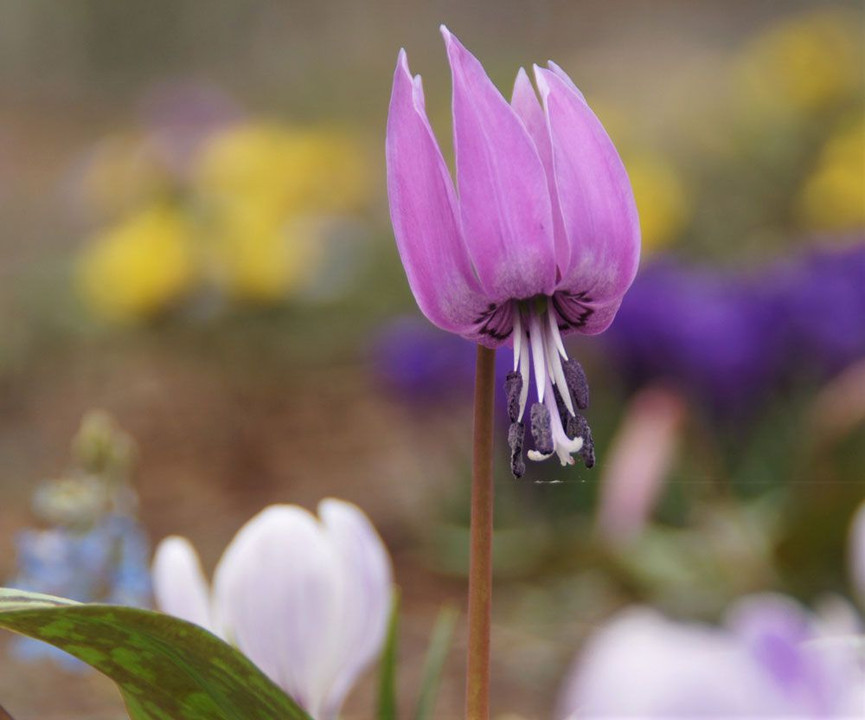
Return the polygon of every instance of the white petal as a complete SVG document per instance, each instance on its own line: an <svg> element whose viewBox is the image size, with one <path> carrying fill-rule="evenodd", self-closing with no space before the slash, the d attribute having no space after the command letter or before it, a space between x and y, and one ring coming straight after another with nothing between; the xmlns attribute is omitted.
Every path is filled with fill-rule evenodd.
<svg viewBox="0 0 865 720"><path fill-rule="evenodd" d="M163 612L212 630L208 584L204 576L196 550L185 537L171 536L162 541L156 550L152 566L153 589L157 606Z"/></svg>
<svg viewBox="0 0 865 720"><path fill-rule="evenodd" d="M339 615L331 620L337 643L333 657L333 678L325 707L325 717L336 717L347 694L363 670L380 654L386 634L392 599L392 574L390 561L386 548L367 517L354 505L334 499L326 499L319 505L319 514L326 534L340 565L341 587Z"/></svg>
<svg viewBox="0 0 865 720"><path fill-rule="evenodd" d="M337 562L320 526L310 514L298 506L270 506L247 523L239 532L221 560L214 579L215 607L220 622L232 629L234 643L267 674L315 717L320 718L330 682L330 661L333 627L340 581Z"/></svg>

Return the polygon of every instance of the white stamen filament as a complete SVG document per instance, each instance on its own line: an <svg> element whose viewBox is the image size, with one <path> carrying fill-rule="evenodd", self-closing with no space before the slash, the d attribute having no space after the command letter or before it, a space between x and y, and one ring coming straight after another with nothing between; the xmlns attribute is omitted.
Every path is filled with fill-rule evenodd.
<svg viewBox="0 0 865 720"><path fill-rule="evenodd" d="M520 398L519 416L519 420L522 420L528 398L530 377L529 341L525 334L526 330L523 330L523 336L520 347L520 370L522 378L522 386Z"/></svg>
<svg viewBox="0 0 865 720"><path fill-rule="evenodd" d="M514 324L513 328L514 348L514 355L513 370L517 372L519 365L523 335L520 317L521 313L518 306L513 309Z"/></svg>
<svg viewBox="0 0 865 720"><path fill-rule="evenodd" d="M567 360L568 358L561 336L552 305L551 303L548 308L549 331L556 348L562 359Z"/></svg>

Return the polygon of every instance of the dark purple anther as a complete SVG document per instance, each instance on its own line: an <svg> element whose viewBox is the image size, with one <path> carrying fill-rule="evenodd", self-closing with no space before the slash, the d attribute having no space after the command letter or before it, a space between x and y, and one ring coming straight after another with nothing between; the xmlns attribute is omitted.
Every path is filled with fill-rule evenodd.
<svg viewBox="0 0 865 720"><path fill-rule="evenodd" d="M517 423L519 419L520 403L520 398L523 386L522 376L519 372L513 371L506 376L505 388L507 400L507 406L509 418L511 423Z"/></svg>
<svg viewBox="0 0 865 720"><path fill-rule="evenodd" d="M589 405L589 391L587 379L584 371L580 363L575 359L569 359L562 363L563 372L574 403L579 409L586 409Z"/></svg>
<svg viewBox="0 0 865 720"><path fill-rule="evenodd" d="M595 463L594 445L591 430L584 416L579 414L574 417L569 418L565 429L568 437L572 439L578 437L583 438L583 446L577 453L583 460L586 468L592 468Z"/></svg>
<svg viewBox="0 0 865 720"><path fill-rule="evenodd" d="M510 466L512 473L515 478L519 478L523 476L526 468L522 453L525 433L525 427L523 423L519 422L514 422L509 426L508 437L508 442L511 452Z"/></svg>
<svg viewBox="0 0 865 720"><path fill-rule="evenodd" d="M550 455L554 450L550 413L546 406L540 403L533 403L531 410L531 430L537 451L544 455Z"/></svg>

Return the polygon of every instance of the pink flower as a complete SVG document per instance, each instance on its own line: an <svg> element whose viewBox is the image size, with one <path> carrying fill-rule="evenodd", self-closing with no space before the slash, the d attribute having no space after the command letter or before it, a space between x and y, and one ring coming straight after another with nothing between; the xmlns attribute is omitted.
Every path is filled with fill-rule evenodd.
<svg viewBox="0 0 865 720"><path fill-rule="evenodd" d="M405 52L400 52L394 79L387 130L387 173L391 215L397 244L412 291L423 313L437 326L491 348L506 344L514 347L514 367L506 386L512 425L509 435L514 475L523 474L524 415L532 366L537 388L537 400L529 412L536 449L528 457L538 461L556 454L564 465L573 463L572 454L580 452L589 466L593 460L590 431L579 411L587 406L588 392L580 365L567 357L561 338L570 333L596 334L608 328L635 274L639 257L639 224L630 183L615 147L577 88L559 66L533 67L540 100L525 70L519 70L510 104L495 88L477 59L442 27L452 73L456 188L427 119L420 76L412 77Z"/></svg>
<svg viewBox="0 0 865 720"><path fill-rule="evenodd" d="M625 545L637 539L646 525L663 489L665 482L676 457L685 416L685 403L676 393L659 387L650 387L638 393L627 408L620 426L611 444L601 483L597 520L598 529L602 537L611 543Z"/></svg>

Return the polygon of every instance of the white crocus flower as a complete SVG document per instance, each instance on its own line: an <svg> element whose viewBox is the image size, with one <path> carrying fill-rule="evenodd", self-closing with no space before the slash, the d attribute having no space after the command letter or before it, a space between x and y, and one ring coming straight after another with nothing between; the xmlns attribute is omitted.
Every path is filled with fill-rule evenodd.
<svg viewBox="0 0 865 720"><path fill-rule="evenodd" d="M158 546L153 565L154 590L158 606L165 612L203 626L235 645L317 720L335 719L350 689L364 669L380 654L386 632L392 596L392 572L387 550L367 517L355 505L328 498L319 505L318 518L298 506L276 505L266 508L243 526L226 549L215 570L212 592L208 587L196 551L186 539L174 536L166 539Z"/></svg>

